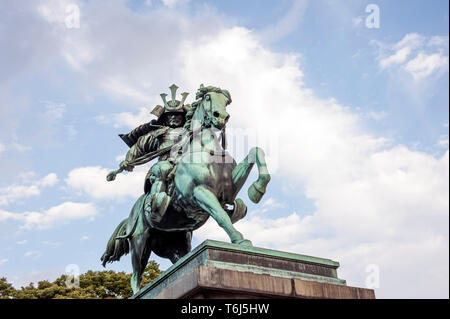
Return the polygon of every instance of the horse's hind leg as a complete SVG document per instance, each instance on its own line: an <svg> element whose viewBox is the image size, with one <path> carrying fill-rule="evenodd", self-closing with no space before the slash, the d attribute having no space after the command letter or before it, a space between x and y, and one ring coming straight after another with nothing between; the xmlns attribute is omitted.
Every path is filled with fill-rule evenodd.
<svg viewBox="0 0 450 319"><path fill-rule="evenodd" d="M251 241L244 239L243 235L235 229L232 223L230 218L226 212L222 207L217 198L211 190L204 186L196 186L193 193L197 202L200 207L211 215L216 221L226 232L230 238L233 244L234 243L246 245L251 245Z"/></svg>
<svg viewBox="0 0 450 319"><path fill-rule="evenodd" d="M171 239L172 239L170 243L171 245L169 249L168 248L169 255L166 257L170 259L172 263L175 263L181 258L191 251L192 231L190 231L186 232L174 233Z"/></svg>
<svg viewBox="0 0 450 319"><path fill-rule="evenodd" d="M188 231L186 232L154 232L151 237L151 248L153 252L157 255L161 257L170 259L173 264L177 262L181 258L191 251L192 231Z"/></svg>
<svg viewBox="0 0 450 319"><path fill-rule="evenodd" d="M142 279L142 275L144 271L148 261L151 251L150 247L147 247L147 243L149 236L148 230L136 236L133 236L130 240L130 245L133 273L131 277L131 286L133 293L137 293L139 291Z"/></svg>

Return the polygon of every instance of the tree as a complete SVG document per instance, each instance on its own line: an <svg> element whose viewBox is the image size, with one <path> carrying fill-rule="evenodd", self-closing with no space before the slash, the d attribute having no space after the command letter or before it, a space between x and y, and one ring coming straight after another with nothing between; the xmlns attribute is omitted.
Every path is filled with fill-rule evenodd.
<svg viewBox="0 0 450 319"><path fill-rule="evenodd" d="M50 282L46 280L38 282L36 288L32 282L27 286L20 289L16 289L8 282L6 278L0 278L0 298L33 299L107 299L128 298L133 294L130 285L131 274L127 274L124 272L117 272L111 271L89 271L79 276L79 287L75 288L70 288L66 283L68 279L67 275L62 275L53 282ZM146 285L162 273L157 262L151 261L147 266L143 275L143 285Z"/></svg>
<svg viewBox="0 0 450 319"><path fill-rule="evenodd" d="M12 284L8 283L6 278L5 277L1 277L3 278L0 278L0 299L7 299L12 298L14 290L14 286L13 288Z"/></svg>

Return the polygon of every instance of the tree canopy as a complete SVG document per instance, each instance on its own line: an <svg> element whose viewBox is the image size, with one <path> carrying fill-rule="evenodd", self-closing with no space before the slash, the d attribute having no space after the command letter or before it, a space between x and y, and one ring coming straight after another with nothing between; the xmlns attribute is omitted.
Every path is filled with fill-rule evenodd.
<svg viewBox="0 0 450 319"><path fill-rule="evenodd" d="M63 274L54 281L50 282L46 280L40 281L35 286L32 282L28 286L15 289L13 285L7 281L5 277L0 278L0 298L7 299L110 299L127 298L133 295L130 285L131 274L127 274L124 272L115 272L110 270L108 271L88 271L78 277L79 281L78 287L72 287L66 283L72 279ZM157 262L151 261L146 268L142 278L142 287L150 282L162 273Z"/></svg>

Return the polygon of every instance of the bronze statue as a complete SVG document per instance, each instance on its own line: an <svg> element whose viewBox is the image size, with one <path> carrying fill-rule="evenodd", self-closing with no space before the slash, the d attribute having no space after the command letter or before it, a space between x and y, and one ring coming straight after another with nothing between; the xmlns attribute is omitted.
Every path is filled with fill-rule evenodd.
<svg viewBox="0 0 450 319"><path fill-rule="evenodd" d="M107 181L113 181L116 175L124 170L131 171L134 166L143 164L159 156L158 162L154 164L147 175L143 194L138 198L128 218L119 224L109 240L106 250L101 259L103 264L119 260L121 256L131 251L133 270L131 281L132 290L136 293L140 287L142 273L147 264L151 251L163 258L168 258L174 263L191 250L192 231L202 226L211 215L226 232L232 243L243 245L253 245L232 225L246 215L247 207L237 196L255 163L258 168L258 179L248 188L248 197L257 204L264 194L270 178L266 165L264 152L258 147L252 148L244 160L238 165L226 150L226 124L229 118L226 108L232 101L230 93L217 87L201 85L196 95L196 100L191 106L183 104L188 93L183 93L182 101L175 100L176 86L171 85L172 100L166 103L166 95L162 94L164 109L157 107L159 114L158 120L147 124L122 137L128 145L133 143L119 169L108 174Z"/></svg>

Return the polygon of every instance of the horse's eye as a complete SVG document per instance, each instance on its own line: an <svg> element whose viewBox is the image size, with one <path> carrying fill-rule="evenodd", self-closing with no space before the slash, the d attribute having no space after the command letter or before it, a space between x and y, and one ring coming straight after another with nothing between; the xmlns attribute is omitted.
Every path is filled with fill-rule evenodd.
<svg viewBox="0 0 450 319"><path fill-rule="evenodd" d="M219 117L220 113L219 115L219 112L215 111L213 114L214 117Z"/></svg>
<svg viewBox="0 0 450 319"><path fill-rule="evenodd" d="M205 98L208 102L210 100L210 96L208 95L207 94Z"/></svg>

